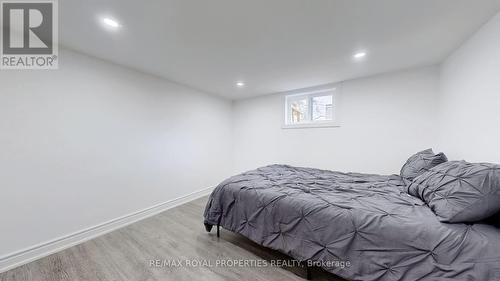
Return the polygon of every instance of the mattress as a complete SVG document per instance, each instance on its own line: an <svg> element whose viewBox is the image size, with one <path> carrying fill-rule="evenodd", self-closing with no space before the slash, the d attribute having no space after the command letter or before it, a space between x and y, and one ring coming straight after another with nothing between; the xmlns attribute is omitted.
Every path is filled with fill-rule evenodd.
<svg viewBox="0 0 500 281"><path fill-rule="evenodd" d="M209 198L204 215L205 224L217 225L246 237L259 244L286 254L297 260L306 261L348 280L500 280L500 228L485 223L469 224L453 224L441 223L430 208L421 200L405 192L405 184L399 176L393 175L389 176L338 172L281 165L271 165L234 176L221 183L213 192Z"/></svg>

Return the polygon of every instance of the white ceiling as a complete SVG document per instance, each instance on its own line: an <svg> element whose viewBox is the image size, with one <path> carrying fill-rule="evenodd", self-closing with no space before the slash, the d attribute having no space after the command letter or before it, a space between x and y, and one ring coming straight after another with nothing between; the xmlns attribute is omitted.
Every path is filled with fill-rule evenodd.
<svg viewBox="0 0 500 281"><path fill-rule="evenodd" d="M235 99L308 87L390 71L440 62L500 9L500 0L263 0L59 0L60 18L60 43L66 47L145 72L153 74L208 92ZM111 32L102 28L98 18L105 16L116 18L123 26L119 31ZM352 56L357 50L365 50L369 53L364 61L354 63ZM246 87L240 90L234 86L237 80L246 81Z"/></svg>

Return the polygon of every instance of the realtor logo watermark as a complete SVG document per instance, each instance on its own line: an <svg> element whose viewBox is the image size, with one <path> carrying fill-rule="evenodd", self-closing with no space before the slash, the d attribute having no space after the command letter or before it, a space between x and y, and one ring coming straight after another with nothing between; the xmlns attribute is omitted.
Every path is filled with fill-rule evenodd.
<svg viewBox="0 0 500 281"><path fill-rule="evenodd" d="M1 11L0 13L2 26L0 50L0 69L58 69L58 13L57 0L41 0L39 1L0 1Z"/></svg>

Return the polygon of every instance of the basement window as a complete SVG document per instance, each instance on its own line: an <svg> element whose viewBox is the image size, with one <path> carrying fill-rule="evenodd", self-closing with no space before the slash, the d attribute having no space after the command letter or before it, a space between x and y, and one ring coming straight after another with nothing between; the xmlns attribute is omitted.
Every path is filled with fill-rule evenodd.
<svg viewBox="0 0 500 281"><path fill-rule="evenodd" d="M336 119L337 107L336 99L337 89L335 88L321 90L289 95L285 96L285 120L283 128L297 128L320 127L334 127L339 126Z"/></svg>

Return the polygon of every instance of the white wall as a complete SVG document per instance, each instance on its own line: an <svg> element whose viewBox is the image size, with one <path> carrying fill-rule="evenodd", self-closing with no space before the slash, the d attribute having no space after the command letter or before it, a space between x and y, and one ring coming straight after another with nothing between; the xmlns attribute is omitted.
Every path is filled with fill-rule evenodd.
<svg viewBox="0 0 500 281"><path fill-rule="evenodd" d="M60 55L60 69L56 71L0 71L0 190L0 256L8 254L154 205L217 184L229 175L231 164L230 151L226 148L231 147L231 102L204 94L160 79L64 50Z"/></svg>
<svg viewBox="0 0 500 281"><path fill-rule="evenodd" d="M409 156L419 150L435 146L436 140L436 106L439 74L437 66L382 75L344 82L341 99L341 128L333 128L281 129L283 104L282 95L273 95L237 101L233 102L234 160L236 172L274 163L280 163L345 171L368 172L389 174L398 173L401 167Z"/></svg>
<svg viewBox="0 0 500 281"><path fill-rule="evenodd" d="M474 162L489 162L500 163L500 18L500 14L497 14L471 38L451 56L444 63L441 70L440 97L440 105L439 110L440 114L439 147L453 159L463 159Z"/></svg>

